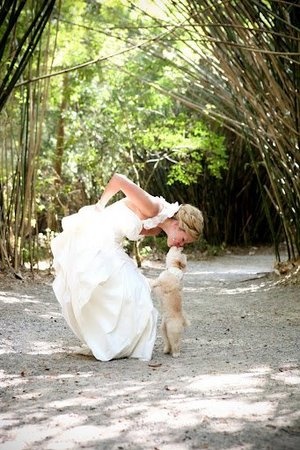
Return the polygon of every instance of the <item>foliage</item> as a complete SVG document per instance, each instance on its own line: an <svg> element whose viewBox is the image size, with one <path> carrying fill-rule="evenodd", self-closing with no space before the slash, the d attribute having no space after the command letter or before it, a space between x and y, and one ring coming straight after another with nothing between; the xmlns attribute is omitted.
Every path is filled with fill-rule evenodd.
<svg viewBox="0 0 300 450"><path fill-rule="evenodd" d="M190 74L191 87L185 98L196 110L201 110L243 139L260 186L263 203L278 254L279 239L275 229L272 214L274 210L281 221L281 225L290 258L296 258L300 251L300 231L298 218L300 213L299 144L299 82L299 23L296 18L299 13L299 5L295 2L260 2L254 1L232 2L219 2L217 9L213 0L198 1L188 0L165 5L175 21L183 17L187 36L186 44L198 57L199 65L190 64ZM181 29L178 38L182 38Z"/></svg>
<svg viewBox="0 0 300 450"><path fill-rule="evenodd" d="M5 64L0 65L0 111L2 110L14 87L22 75L26 67L31 60L55 4L55 0L44 0L38 3L31 0L27 1L17 0L5 0L1 6L0 23L0 61Z"/></svg>
<svg viewBox="0 0 300 450"><path fill-rule="evenodd" d="M212 0L202 1L154 2L64 0L55 4L51 18L41 37L38 31L32 31L39 40L18 85L12 73L10 78L15 85L1 117L1 255L3 263L12 265L15 271L27 260L33 265L40 257L41 237L60 230L60 220L64 215L77 211L83 204L95 202L114 170L125 173L155 195L163 195L169 200L188 201L201 207L205 214L205 237L212 246L216 245L257 242L272 238L278 251L279 242L284 238L291 258L299 254L299 154L299 102L295 94L299 88L298 66L299 60L299 30L295 21L296 6L291 2L219 2L217 8ZM25 17L35 18L30 0L24 3L23 15L15 24L17 36L25 35L28 26ZM10 69L14 60L7 40L3 54ZM3 64L0 70L1 80L6 73ZM19 49L26 52L26 42ZM1 30L8 26L4 20Z"/></svg>

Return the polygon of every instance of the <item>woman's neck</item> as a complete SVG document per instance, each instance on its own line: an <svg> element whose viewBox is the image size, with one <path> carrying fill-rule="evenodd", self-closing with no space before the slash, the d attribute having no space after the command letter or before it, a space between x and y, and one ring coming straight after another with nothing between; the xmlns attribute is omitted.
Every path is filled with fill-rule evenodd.
<svg viewBox="0 0 300 450"><path fill-rule="evenodd" d="M173 218L169 218L162 222L163 223L159 224L159 228L164 231L168 236L172 230L174 226L174 220Z"/></svg>

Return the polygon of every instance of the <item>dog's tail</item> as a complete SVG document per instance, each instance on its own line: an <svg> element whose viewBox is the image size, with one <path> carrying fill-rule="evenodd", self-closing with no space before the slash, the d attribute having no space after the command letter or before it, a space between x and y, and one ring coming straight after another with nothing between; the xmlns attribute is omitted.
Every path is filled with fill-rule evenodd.
<svg viewBox="0 0 300 450"><path fill-rule="evenodd" d="M191 321L186 317L185 313L183 313L183 323L184 327L189 327L191 325Z"/></svg>

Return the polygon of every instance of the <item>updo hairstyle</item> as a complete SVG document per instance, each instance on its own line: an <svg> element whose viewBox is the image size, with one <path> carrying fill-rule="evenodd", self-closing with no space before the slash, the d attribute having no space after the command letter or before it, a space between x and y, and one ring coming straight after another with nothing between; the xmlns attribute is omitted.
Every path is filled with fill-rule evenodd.
<svg viewBox="0 0 300 450"><path fill-rule="evenodd" d="M201 235L203 231L204 222L202 212L197 208L189 204L184 204L180 206L178 212L174 215L174 219L178 220L179 227L191 236L195 242Z"/></svg>

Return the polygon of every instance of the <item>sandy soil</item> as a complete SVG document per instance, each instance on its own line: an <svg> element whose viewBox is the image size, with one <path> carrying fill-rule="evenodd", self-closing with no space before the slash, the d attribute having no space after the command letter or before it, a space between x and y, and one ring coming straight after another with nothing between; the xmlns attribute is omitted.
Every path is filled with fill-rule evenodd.
<svg viewBox="0 0 300 450"><path fill-rule="evenodd" d="M79 343L65 324L51 288L51 278L40 275L33 280L27 279L21 281L0 273L1 342L0 365L1 398L0 423L0 450L28 450L84 449L123 450L250 449L279 450L300 448L300 381L299 346L300 302L299 285L280 285L272 274L274 258L271 253L259 253L248 255L229 255L201 261L190 261L184 281L184 294L185 308L192 323L184 337L182 355L178 360L162 353L162 342L159 332L152 361L148 363L130 359L119 360L103 363L80 353ZM143 270L149 278L155 277L163 267L157 263L146 265Z"/></svg>

